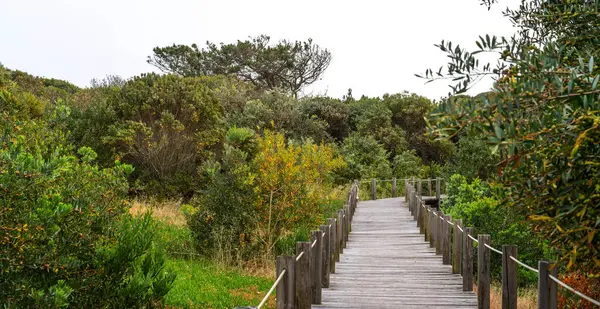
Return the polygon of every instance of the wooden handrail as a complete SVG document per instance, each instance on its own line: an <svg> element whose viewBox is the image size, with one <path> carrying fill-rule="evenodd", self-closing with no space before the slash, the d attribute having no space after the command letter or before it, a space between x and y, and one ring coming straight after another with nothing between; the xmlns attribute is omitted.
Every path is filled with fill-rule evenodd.
<svg viewBox="0 0 600 309"><path fill-rule="evenodd" d="M319 230L313 231L311 235L312 242L297 242L296 246L297 256L277 256L277 276L275 282L257 307L259 309L267 302L273 291L277 290L276 297L276 309L289 308L310 309L312 304L321 304L321 291L322 287L329 287L329 273L335 273L335 262L339 261L339 256L347 245L348 235L351 230L351 222L359 200L358 193L359 182L355 181L350 188L347 201L343 209L338 211L338 218L328 218L326 225L321 225Z"/></svg>
<svg viewBox="0 0 600 309"><path fill-rule="evenodd" d="M451 264L453 273L461 274L463 278L463 291L473 291L473 269L474 243L478 243L477 283L478 287L478 308L490 308L490 253L494 252L502 256L502 308L516 309L517 301L517 267L521 266L538 274L538 295L540 308L556 308L557 304L556 290L558 285L578 295L593 304L600 306L599 302L574 289L558 279L557 268L549 269L550 262L540 261L538 270L518 260L517 247L504 245L501 250L493 248L490 235L479 235L475 238L470 227L464 227L461 220L454 220L449 216L445 216L441 210L435 210L425 204L422 194L422 184L426 180L430 196L432 192L432 181L435 181L436 199L441 199L441 178L434 179L400 179L404 182L406 204L424 237L424 241L429 241L432 248L436 247L436 253L442 255L444 264ZM335 265L347 244L348 236L351 230L352 219L359 200L359 185L365 181L355 181L350 188L344 209L338 211L337 218L329 218L326 225L321 225L320 229L312 233L313 242L298 242L296 248L297 256L277 256L277 276L274 283L257 308L261 309L276 288L277 309L287 308L310 309L312 304L321 304L321 287L329 287L329 273L335 273ZM392 181L392 197L397 195L396 178L389 180L371 180L371 198L376 199L377 182Z"/></svg>
<svg viewBox="0 0 600 309"><path fill-rule="evenodd" d="M432 247L436 247L436 254L443 254L443 263L447 264L452 258L453 273L461 273L463 280L463 291L472 291L473 265L473 244L478 243L477 284L478 288L478 308L489 309L490 305L490 253L494 252L502 256L502 309L517 309L517 264L528 270L538 273L538 308L557 308L557 284L595 305L600 306L600 302L576 290L557 279L557 268L550 269L551 262L540 261L537 270L517 259L517 246L502 245L502 251L491 246L491 237L487 235L477 235L477 240L472 234L472 227L463 227L460 219L453 222L449 216L444 216L443 212L434 210L420 202L422 198L419 188L414 188L414 182L405 181L406 202L412 214L420 214L414 218L418 225L425 225L420 231L424 234L425 240L429 240ZM436 179L436 196L439 200L441 196L440 179ZM422 180L415 182L420 186ZM453 231L449 227L453 225Z"/></svg>

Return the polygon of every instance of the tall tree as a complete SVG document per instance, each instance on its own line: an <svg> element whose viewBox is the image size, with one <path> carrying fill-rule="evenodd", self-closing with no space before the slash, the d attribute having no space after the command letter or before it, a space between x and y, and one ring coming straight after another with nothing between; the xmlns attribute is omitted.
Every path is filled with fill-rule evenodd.
<svg viewBox="0 0 600 309"><path fill-rule="evenodd" d="M542 232L563 255L569 266L574 265L600 275L600 207L600 157L600 91L598 87L600 78L600 37L599 0L580 0L558 1L531 0L522 2L517 9L507 9L505 13L518 31L513 37L481 36L477 43L478 49L471 52L444 40L437 46L451 57L444 75L442 68L436 72L428 69L423 77L431 80L449 78L456 82L452 87L454 93L462 93L483 76L490 75L496 78L493 91L482 98L469 100L450 100L442 104L432 120L434 134L443 137L454 136L467 127L485 133L493 149L499 153L498 171L508 191L508 201L535 222L537 231ZM478 62L481 53L496 53L500 59L496 67ZM491 5L495 0L483 0L484 4Z"/></svg>
<svg viewBox="0 0 600 309"><path fill-rule="evenodd" d="M215 44L207 41L207 48L200 49L195 43L190 46L184 45L176 45L164 47L157 47L153 49L154 55L148 57L148 62L164 72L187 76L215 75L219 74L226 75L232 74L263 89L284 89L295 96L306 86L311 84L320 79L331 61L331 54L327 49L323 49L310 39L306 41L291 41L283 40L274 45L270 44L270 36L262 35L257 37L231 44Z"/></svg>

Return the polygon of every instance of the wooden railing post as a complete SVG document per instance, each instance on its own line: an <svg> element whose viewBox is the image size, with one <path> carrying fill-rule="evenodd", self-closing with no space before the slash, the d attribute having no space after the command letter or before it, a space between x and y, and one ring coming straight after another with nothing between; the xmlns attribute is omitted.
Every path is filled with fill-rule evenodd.
<svg viewBox="0 0 600 309"><path fill-rule="evenodd" d="M462 232L459 230L462 225L462 220L456 218L454 221L452 241L452 257L453 255L452 264L452 272L455 274L461 274L462 258Z"/></svg>
<svg viewBox="0 0 600 309"><path fill-rule="evenodd" d="M322 240L323 232L319 230L320 231L313 231L311 234L311 245L316 239L316 245L312 248L311 259L311 280L312 282L311 286L312 290L312 304L320 304L321 302L322 274L323 270L322 269Z"/></svg>
<svg viewBox="0 0 600 309"><path fill-rule="evenodd" d="M425 202L422 199L419 203L418 208L419 208L418 217L418 221L420 229L420 233L424 235L426 234L425 214L426 214Z"/></svg>
<svg viewBox="0 0 600 309"><path fill-rule="evenodd" d="M516 246L512 245L502 245L502 250L502 309L517 309L517 263L510 259L510 255L516 259L518 258L518 251Z"/></svg>
<svg viewBox="0 0 600 309"><path fill-rule="evenodd" d="M441 207L441 202L440 200L441 196L440 179L441 178L436 178L436 198L438 202L438 209L440 205Z"/></svg>
<svg viewBox="0 0 600 309"><path fill-rule="evenodd" d="M397 195L397 189L396 178L393 178L392 181L392 198L395 198Z"/></svg>
<svg viewBox="0 0 600 309"><path fill-rule="evenodd" d="M372 188L372 193L371 198L372 196L372 200L376 200L376 179L374 178L372 179L372 183L371 190Z"/></svg>
<svg viewBox="0 0 600 309"><path fill-rule="evenodd" d="M345 214L346 214L345 218L346 222L346 227L344 243L344 246L346 249L347 245L348 244L346 244L348 240L350 231L351 231L351 222L349 214L349 209L347 205L344 210Z"/></svg>
<svg viewBox="0 0 600 309"><path fill-rule="evenodd" d="M420 196L417 196L414 203L415 211L414 219L416 222L417 223L417 227L421 227L420 220L419 222L420 213L421 207L420 209L421 201L422 201Z"/></svg>
<svg viewBox="0 0 600 309"><path fill-rule="evenodd" d="M311 285L310 274L311 242L296 242L296 256L303 252L303 255L295 264L296 293L295 300L296 309L311 309Z"/></svg>
<svg viewBox="0 0 600 309"><path fill-rule="evenodd" d="M443 212L439 211L437 213L438 216L435 217L434 220L436 231L435 248L436 246L436 255L441 255L442 253L442 243L443 235L442 222L441 218L443 217Z"/></svg>
<svg viewBox="0 0 600 309"><path fill-rule="evenodd" d="M424 241L429 242L430 240L430 235L431 231L430 226L430 207L429 205L425 205L425 209L423 211L423 222L425 229L424 237Z"/></svg>
<svg viewBox="0 0 600 309"><path fill-rule="evenodd" d="M346 212L345 207L341 210L342 218L342 229L341 246L342 248L346 248L346 240L345 236L347 233L347 229L348 229Z"/></svg>
<svg viewBox="0 0 600 309"><path fill-rule="evenodd" d="M335 245L337 238L336 231L337 233L337 220L334 218L328 218L328 223L330 226L330 241L330 271L331 273L335 273L335 267L337 256L337 246Z"/></svg>
<svg viewBox="0 0 600 309"><path fill-rule="evenodd" d="M409 210L411 215L413 214L412 207L413 200L415 195L414 192L413 188L411 188L409 196L408 202L407 202Z"/></svg>
<svg viewBox="0 0 600 309"><path fill-rule="evenodd" d="M409 184L409 180L407 179L405 179L405 202L408 202L410 190Z"/></svg>
<svg viewBox="0 0 600 309"><path fill-rule="evenodd" d="M490 309L490 283L491 279L490 274L490 250L485 245L490 245L490 235L484 235L480 234L478 237L478 274L477 289L478 309Z"/></svg>
<svg viewBox="0 0 600 309"><path fill-rule="evenodd" d="M436 229L435 228L435 218L436 211L434 210L430 210L432 211L428 213L429 219L429 238L430 248L434 248L435 246Z"/></svg>
<svg viewBox="0 0 600 309"><path fill-rule="evenodd" d="M548 274L549 263L546 261L539 261L538 266L538 309L549 309L549 296L548 283L549 279Z"/></svg>
<svg viewBox="0 0 600 309"><path fill-rule="evenodd" d="M417 194L419 197L422 196L422 179L419 179L417 183L418 183L417 186L418 186L417 189Z"/></svg>
<svg viewBox="0 0 600 309"><path fill-rule="evenodd" d="M472 232L472 227L465 227L463 234L463 258L462 267L463 287L463 291L473 291L473 240L469 236Z"/></svg>
<svg viewBox="0 0 600 309"><path fill-rule="evenodd" d="M539 261L538 266L538 309L557 309L557 287L555 282L549 278L548 274L552 274L555 278L558 273L556 266L550 271L550 262L546 261Z"/></svg>
<svg viewBox="0 0 600 309"><path fill-rule="evenodd" d="M428 181L428 196L432 196L432 187L431 178L429 178Z"/></svg>
<svg viewBox="0 0 600 309"><path fill-rule="evenodd" d="M342 244L344 225L343 215L342 210L338 210L337 215L337 222L336 239L337 237L336 244L337 249L336 252L336 261L339 262L340 260L340 255L343 254L343 248Z"/></svg>
<svg viewBox="0 0 600 309"><path fill-rule="evenodd" d="M291 309L295 308L295 293L296 295L295 286L296 288L295 279L295 257L291 256L278 256L276 263L276 274L278 278L281 273L285 270L285 273L282 279L276 288L276 309Z"/></svg>
<svg viewBox="0 0 600 309"><path fill-rule="evenodd" d="M450 265L451 263L451 231L450 224L447 222L451 222L451 216L443 216L442 226L443 234L442 244L443 264L446 265Z"/></svg>
<svg viewBox="0 0 600 309"><path fill-rule="evenodd" d="M331 237L329 225L321 225L320 228L323 234L322 241L323 244L322 247L322 287L329 288L330 270L330 235Z"/></svg>

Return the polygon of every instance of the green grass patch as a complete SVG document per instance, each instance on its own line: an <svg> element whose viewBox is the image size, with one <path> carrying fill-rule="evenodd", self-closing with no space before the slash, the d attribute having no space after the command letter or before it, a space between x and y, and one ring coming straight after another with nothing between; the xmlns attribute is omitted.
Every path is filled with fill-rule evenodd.
<svg viewBox="0 0 600 309"><path fill-rule="evenodd" d="M167 266L178 274L173 287L166 297L165 304L170 308L204 308L208 309L225 308L234 308L238 306L257 306L273 283L274 279L269 279L244 275L240 271L220 268L210 261L202 260L178 259L170 259ZM267 308L275 308L275 298L273 294L270 298Z"/></svg>
<svg viewBox="0 0 600 309"><path fill-rule="evenodd" d="M194 240L190 230L187 226L179 226L173 225L159 221L157 221L157 234L155 240L160 246L162 246L169 255L175 257L184 257L197 254L194 245Z"/></svg>

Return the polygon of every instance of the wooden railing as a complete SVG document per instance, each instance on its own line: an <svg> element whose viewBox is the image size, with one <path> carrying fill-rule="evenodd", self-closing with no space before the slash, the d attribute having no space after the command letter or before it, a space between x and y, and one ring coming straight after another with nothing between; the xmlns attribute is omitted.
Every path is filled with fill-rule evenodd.
<svg viewBox="0 0 600 309"><path fill-rule="evenodd" d="M326 225L321 225L319 230L311 231L311 242L296 242L296 256L277 256L276 261L276 279L273 285L261 302L256 308L259 309L263 307L275 290L276 292L276 309L310 309L312 304L321 304L322 297L321 289L329 287L330 273L335 273L335 266L344 250L351 228L352 219L358 202L358 184L356 180L348 192L348 197L343 209L337 211L337 218L328 218Z"/></svg>
<svg viewBox="0 0 600 309"><path fill-rule="evenodd" d="M433 197L432 184L435 184L435 199L439 202L442 197L442 179L401 179L404 183L405 201L424 239L437 254L442 256L442 264L451 265L453 274L461 274L463 281L463 291L473 291L473 284L476 279L478 308L490 309L490 286L491 282L490 259L492 252L502 256L502 309L517 309L517 268L521 266L538 274L538 309L557 308L557 289L558 285L599 306L600 302L589 297L558 280L557 268L547 261L539 261L537 269L519 261L517 247L512 245L503 245L501 250L492 247L490 235L481 234L474 238L472 227L464 227L462 221L446 215L438 208L426 205L423 195L423 185L427 183L428 195ZM359 198L359 184L364 182L355 181L348 193L348 198L343 209L338 211L336 218L329 218L326 225L321 225L319 230L311 231L311 242L296 242L296 256L278 256L276 260L276 281L256 309L261 309L276 290L276 309L310 309L312 304L321 304L321 288L329 288L329 275L335 272L335 266L344 250L352 224L352 220ZM371 199L377 199L377 183L383 181L372 179L371 184ZM391 179L392 185L391 196L397 197L397 179ZM477 276L474 280L474 262L475 244L477 244Z"/></svg>
<svg viewBox="0 0 600 309"><path fill-rule="evenodd" d="M421 194L422 180L405 180L406 202L425 240L429 242L431 248L435 248L437 254L442 255L443 264L452 265L452 273L461 274L463 279L463 291L473 291L473 271L474 243L478 244L477 249L477 295L478 309L490 309L490 257L492 253L502 255L502 309L516 309L518 300L517 293L517 268L521 266L538 274L538 309L552 309L557 308L557 284L594 304L600 307L600 302L589 297L558 280L558 267L550 267L553 263L546 261L539 261L537 269L518 260L518 251L515 245L503 245L501 250L491 247L491 235L479 234L476 238L472 236L473 228L464 226L461 220L453 219L439 210L426 205ZM436 187L436 197L440 198L439 180Z"/></svg>

